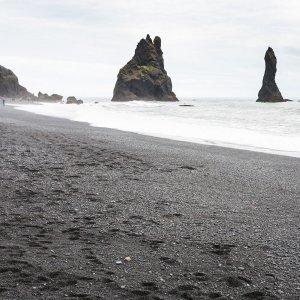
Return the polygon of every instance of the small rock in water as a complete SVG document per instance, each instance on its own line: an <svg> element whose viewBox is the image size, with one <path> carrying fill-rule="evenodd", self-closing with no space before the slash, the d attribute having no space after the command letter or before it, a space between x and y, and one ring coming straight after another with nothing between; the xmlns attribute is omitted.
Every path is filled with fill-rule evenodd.
<svg viewBox="0 0 300 300"><path fill-rule="evenodd" d="M131 257L127 256L129 257L125 257L124 260L128 262L130 262L132 260Z"/></svg>
<svg viewBox="0 0 300 300"><path fill-rule="evenodd" d="M121 265L122 263L122 261L121 260L117 260L116 263L117 265Z"/></svg>

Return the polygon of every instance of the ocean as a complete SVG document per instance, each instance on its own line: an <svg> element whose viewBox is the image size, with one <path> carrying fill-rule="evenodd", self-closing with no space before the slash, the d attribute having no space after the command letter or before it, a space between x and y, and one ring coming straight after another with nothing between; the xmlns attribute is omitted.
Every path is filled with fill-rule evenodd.
<svg viewBox="0 0 300 300"><path fill-rule="evenodd" d="M256 103L254 99L222 98L203 98L185 99L175 103L139 101L125 102L112 102L107 98L81 98L85 101L83 105L51 104L47 103L39 105L33 104L17 105L17 109L44 115L69 119L75 121L88 122L91 126L111 128L141 134L183 141L256 151L296 157L300 157L300 101L280 103Z"/></svg>

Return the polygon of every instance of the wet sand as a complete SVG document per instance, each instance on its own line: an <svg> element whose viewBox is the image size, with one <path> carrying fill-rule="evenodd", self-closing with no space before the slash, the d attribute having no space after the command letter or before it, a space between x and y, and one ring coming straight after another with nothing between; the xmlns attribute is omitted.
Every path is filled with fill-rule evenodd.
<svg viewBox="0 0 300 300"><path fill-rule="evenodd" d="M31 114L6 107L0 109L0 200L0 299L150 299L154 300L193 299L300 299L300 244L299 239L300 159L154 138L120 131L91 127L86 124Z"/></svg>

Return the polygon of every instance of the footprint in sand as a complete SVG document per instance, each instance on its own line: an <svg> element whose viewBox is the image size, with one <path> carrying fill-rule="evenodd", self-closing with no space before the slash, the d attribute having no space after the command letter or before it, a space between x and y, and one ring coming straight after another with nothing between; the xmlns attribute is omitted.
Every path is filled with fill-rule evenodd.
<svg viewBox="0 0 300 300"><path fill-rule="evenodd" d="M168 257L163 257L165 256L161 257L160 256L160 260L165 263L171 265L175 265L180 263L176 260L176 259Z"/></svg>
<svg viewBox="0 0 300 300"><path fill-rule="evenodd" d="M278 300L281 299L276 296L270 293L262 291L255 291L247 293L246 293L241 296L245 299L262 300Z"/></svg>
<svg viewBox="0 0 300 300"><path fill-rule="evenodd" d="M210 251L213 253L221 256L229 255L233 247L234 249L235 245L227 244L214 244L212 247L214 248Z"/></svg>

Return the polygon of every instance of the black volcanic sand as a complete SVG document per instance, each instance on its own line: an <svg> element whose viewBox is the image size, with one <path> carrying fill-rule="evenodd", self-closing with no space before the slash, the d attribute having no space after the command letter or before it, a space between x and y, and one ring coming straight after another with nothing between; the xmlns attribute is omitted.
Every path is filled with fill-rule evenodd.
<svg viewBox="0 0 300 300"><path fill-rule="evenodd" d="M0 224L0 299L150 299L154 300L165 299L300 299L299 268L299 241L300 159L172 141L106 129L90 127L86 124L36 115L15 110L11 107L0 108L1 163L0 174L1 187Z"/></svg>

